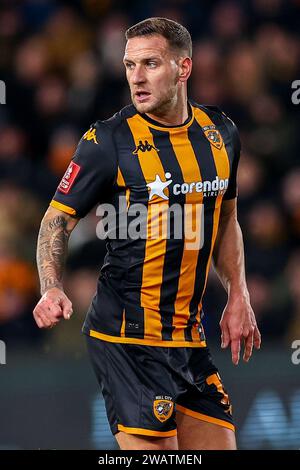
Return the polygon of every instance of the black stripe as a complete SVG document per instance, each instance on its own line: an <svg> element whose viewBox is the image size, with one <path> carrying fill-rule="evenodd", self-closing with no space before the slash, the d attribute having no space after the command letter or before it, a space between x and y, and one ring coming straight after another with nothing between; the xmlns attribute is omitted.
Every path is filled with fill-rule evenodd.
<svg viewBox="0 0 300 470"><path fill-rule="evenodd" d="M181 264L184 246L184 238L178 239L174 239L174 233L173 216L171 216L170 225L170 235L166 241L166 250L164 262L162 282L160 293L160 310L162 325L162 340L172 340L172 334L174 330L173 322L173 318L175 314L175 303L178 290L178 285L179 281ZM158 154L165 172L171 172L171 179L177 183L183 183L184 181L181 168L175 155L168 131L162 131L150 129L153 136L155 147L159 149ZM171 190L169 192L169 207L176 203L183 208L185 201L185 195L180 194L175 196Z"/></svg>
<svg viewBox="0 0 300 470"><path fill-rule="evenodd" d="M186 339L190 340L192 324L195 320L198 308L204 289L206 273L206 269L212 244L213 228L213 220L216 200L216 196L203 196L204 212L204 242L203 247L199 250L196 271L194 291L190 304L190 310L191 314L189 323L191 324L187 330L187 335ZM208 140L205 136L199 124L195 120L188 130L188 136L197 159L201 174L202 180L203 181L207 180L212 181L215 179L217 172L212 151L211 146Z"/></svg>
<svg viewBox="0 0 300 470"><path fill-rule="evenodd" d="M123 283L123 293L125 313L125 337L144 338L144 309L141 305L141 292L143 269L145 255L146 239L129 240L129 236L127 241L123 241L124 244L121 249L124 254L125 262L127 266L125 272ZM125 183L126 187L131 187L129 202L129 206L135 203L142 203L148 206L148 191L146 187L146 182L137 156L132 153L135 149L135 142L127 121L123 121L115 134L115 141L118 149L119 159L119 164ZM127 222L130 223L134 216L127 216Z"/></svg>

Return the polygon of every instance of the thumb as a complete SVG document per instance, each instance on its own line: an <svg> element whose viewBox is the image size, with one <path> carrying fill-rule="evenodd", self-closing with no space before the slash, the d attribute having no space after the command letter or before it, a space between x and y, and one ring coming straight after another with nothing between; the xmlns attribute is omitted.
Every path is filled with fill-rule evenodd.
<svg viewBox="0 0 300 470"><path fill-rule="evenodd" d="M60 303L62 310L63 316L65 320L69 320L71 316L73 313L72 304L70 300L66 297L64 298L62 298Z"/></svg>
<svg viewBox="0 0 300 470"><path fill-rule="evenodd" d="M221 347L222 349L227 348L230 342L230 337L229 330L226 324L221 327Z"/></svg>

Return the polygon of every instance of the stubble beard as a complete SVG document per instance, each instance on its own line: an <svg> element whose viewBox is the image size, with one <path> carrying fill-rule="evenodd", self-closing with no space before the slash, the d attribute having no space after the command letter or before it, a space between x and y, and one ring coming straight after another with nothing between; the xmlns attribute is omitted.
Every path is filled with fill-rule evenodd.
<svg viewBox="0 0 300 470"><path fill-rule="evenodd" d="M139 113L144 114L148 113L149 114L154 114L158 116L162 116L166 114L167 112L172 106L174 102L175 94L174 96L173 90L170 90L170 92L155 103L154 104L142 103L136 103L133 94L131 97L133 103Z"/></svg>

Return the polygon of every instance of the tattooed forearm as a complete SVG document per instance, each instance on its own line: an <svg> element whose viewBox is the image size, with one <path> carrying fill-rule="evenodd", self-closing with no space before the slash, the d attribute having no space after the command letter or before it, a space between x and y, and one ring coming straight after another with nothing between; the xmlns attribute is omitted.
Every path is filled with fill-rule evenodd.
<svg viewBox="0 0 300 470"><path fill-rule="evenodd" d="M38 238L37 255L37 263L41 287L41 292L42 296L48 289L55 287L62 288L62 282L63 272L67 251L68 240L71 232L70 228L68 228L68 216L63 214L59 215L55 215L46 213L46 214L42 222Z"/></svg>

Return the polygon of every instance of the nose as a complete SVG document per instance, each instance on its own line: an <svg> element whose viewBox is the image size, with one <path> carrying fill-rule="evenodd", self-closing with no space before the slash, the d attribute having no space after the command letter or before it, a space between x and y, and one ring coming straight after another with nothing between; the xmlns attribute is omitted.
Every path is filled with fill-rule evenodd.
<svg viewBox="0 0 300 470"><path fill-rule="evenodd" d="M131 77L132 83L136 85L145 82L145 75L143 69L144 68L140 66L142 65L136 65Z"/></svg>

